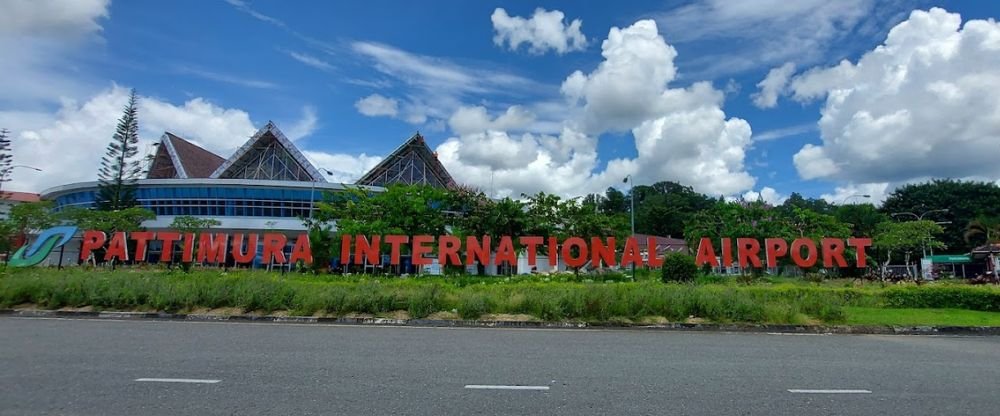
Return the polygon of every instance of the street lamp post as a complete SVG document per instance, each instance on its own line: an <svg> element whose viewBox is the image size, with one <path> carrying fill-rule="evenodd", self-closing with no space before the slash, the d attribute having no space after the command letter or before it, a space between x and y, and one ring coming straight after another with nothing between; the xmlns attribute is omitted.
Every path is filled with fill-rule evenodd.
<svg viewBox="0 0 1000 416"><path fill-rule="evenodd" d="M309 214L308 218L311 219L313 218L313 214L315 202L314 196L315 194L315 183L317 182L315 179L310 182L311 184ZM317 168L320 172L329 176L335 175L332 171L324 168Z"/></svg>
<svg viewBox="0 0 1000 416"><path fill-rule="evenodd" d="M630 208L631 230L631 236L634 240L635 236L635 226L634 187L634 182L631 174L626 176L625 181L629 183L630 199ZM635 274L636 276L635 265L633 261L632 268L632 281L635 281ZM647 247L647 252L649 251L649 247ZM655 247L652 249L655 250Z"/></svg>
<svg viewBox="0 0 1000 416"><path fill-rule="evenodd" d="M902 216L904 215L911 216L917 219L917 221L922 221L925 215L932 213L945 213L949 212L949 209L936 209L923 212L918 215L912 212L899 212L890 214L890 216L894 218L898 216ZM922 242L922 256L926 256L926 242ZM930 249L933 250L933 248Z"/></svg>
<svg viewBox="0 0 1000 416"><path fill-rule="evenodd" d="M27 165L13 165L6 169L0 173L0 198L2 198L2 189L3 183L8 180L7 176L11 174L15 168L24 168L33 170L38 172L42 172L42 169L35 167Z"/></svg>

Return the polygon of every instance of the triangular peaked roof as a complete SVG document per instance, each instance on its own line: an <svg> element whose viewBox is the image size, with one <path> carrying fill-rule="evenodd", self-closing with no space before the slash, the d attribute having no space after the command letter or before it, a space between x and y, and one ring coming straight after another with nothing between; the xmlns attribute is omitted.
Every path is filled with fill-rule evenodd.
<svg viewBox="0 0 1000 416"><path fill-rule="evenodd" d="M223 163L225 159L186 140L169 132L165 132L161 139L148 173L146 178L153 179L192 178L207 178Z"/></svg>
<svg viewBox="0 0 1000 416"><path fill-rule="evenodd" d="M422 184L444 188L454 187L456 183L448 172L438 159L437 154L430 149L421 135L416 133L357 181L357 185L384 186L395 183L408 184Z"/></svg>
<svg viewBox="0 0 1000 416"><path fill-rule="evenodd" d="M288 138L278 128L270 121L259 130L227 160L223 163L211 174L210 178L225 179L248 179L327 182L323 176L304 156Z"/></svg>

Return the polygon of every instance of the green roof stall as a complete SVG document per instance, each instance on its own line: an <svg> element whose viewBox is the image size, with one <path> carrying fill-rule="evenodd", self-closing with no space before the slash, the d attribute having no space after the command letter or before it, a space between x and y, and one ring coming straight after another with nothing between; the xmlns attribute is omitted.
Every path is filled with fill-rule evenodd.
<svg viewBox="0 0 1000 416"><path fill-rule="evenodd" d="M934 255L926 256L921 259L921 268L925 279L936 279L943 272L950 273L952 276L966 278L965 265L973 263L972 259L969 255L951 254L943 254L941 255Z"/></svg>

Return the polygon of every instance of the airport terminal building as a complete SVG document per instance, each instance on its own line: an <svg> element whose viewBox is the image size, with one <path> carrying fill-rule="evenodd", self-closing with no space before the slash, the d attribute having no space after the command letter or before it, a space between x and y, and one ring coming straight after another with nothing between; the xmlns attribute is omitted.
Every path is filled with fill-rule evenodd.
<svg viewBox="0 0 1000 416"><path fill-rule="evenodd" d="M169 132L162 135L150 163L146 177L136 182L136 197L139 205L156 213L156 219L144 222L143 226L150 231L168 230L177 216L190 216L215 219L221 224L212 228L213 232L276 232L295 237L306 231L302 218L308 217L325 192L336 192L358 187L380 193L389 184L424 184L437 187L452 187L455 182L419 133L412 136L357 181L350 184L328 182L325 176L333 173L310 163L291 141L270 121L226 159ZM72 207L95 208L98 194L98 181L89 181L62 185L44 190L40 199L53 201L56 210ZM63 253L50 255L45 264L57 266L61 254L63 265L77 264L79 242L67 244ZM151 242L146 258L157 258L161 248Z"/></svg>
<svg viewBox="0 0 1000 416"><path fill-rule="evenodd" d="M305 230L301 218L307 217L325 192L337 192L349 187L363 187L376 193L392 183L421 184L442 187L452 186L455 182L419 133L413 135L354 184L332 183L326 180L327 170L313 166L284 134L270 121L228 158L221 157L169 132L162 135L145 178L137 181L136 195L139 205L154 212L158 218L142 224L150 230L166 229L177 216L191 216L217 219L222 225L212 228L222 231L265 231L297 234ZM54 201L56 209L74 206L88 208L95 206L99 183L92 181L68 184L47 189L41 193L41 199Z"/></svg>

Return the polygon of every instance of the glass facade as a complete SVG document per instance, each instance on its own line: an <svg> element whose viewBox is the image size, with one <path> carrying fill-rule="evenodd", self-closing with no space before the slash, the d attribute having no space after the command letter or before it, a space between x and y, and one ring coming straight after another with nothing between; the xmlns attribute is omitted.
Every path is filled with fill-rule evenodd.
<svg viewBox="0 0 1000 416"><path fill-rule="evenodd" d="M309 189L292 189L257 187L237 187L213 186L189 187L180 186L172 187L155 186L145 187L140 186L136 191L137 200L142 207L150 209L158 216L188 215L221 217L226 216L296 218L309 215L310 204L314 195L316 201L323 200L323 190L317 188L314 193ZM77 206L87 208L94 206L97 194L96 189L87 189L64 194L55 198L56 207Z"/></svg>

